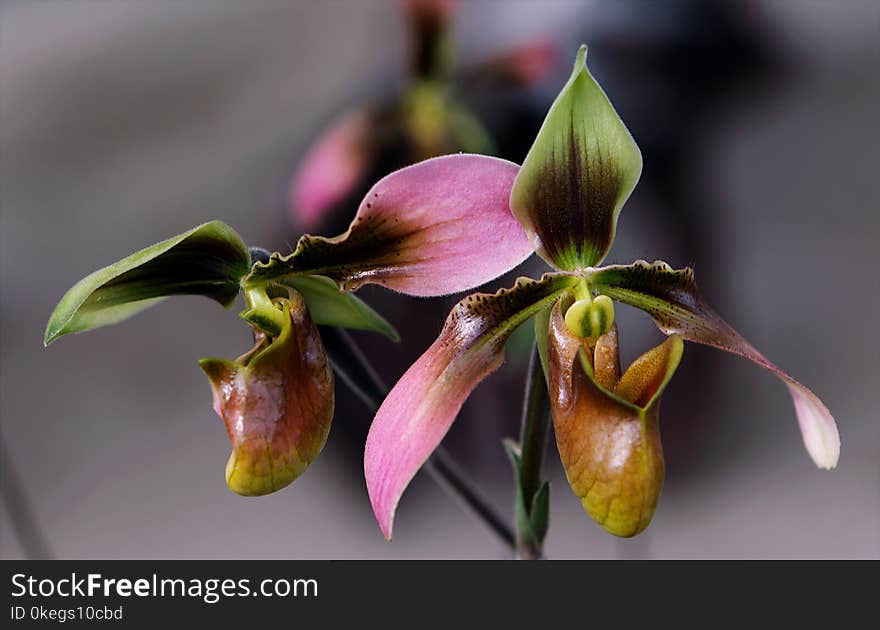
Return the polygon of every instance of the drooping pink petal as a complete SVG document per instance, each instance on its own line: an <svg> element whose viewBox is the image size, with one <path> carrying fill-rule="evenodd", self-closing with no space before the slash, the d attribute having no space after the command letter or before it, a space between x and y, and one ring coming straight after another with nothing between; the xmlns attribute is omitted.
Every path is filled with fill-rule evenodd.
<svg viewBox="0 0 880 630"><path fill-rule="evenodd" d="M471 391L503 362L505 342L516 327L551 302L577 280L565 275L548 273L540 282L521 278L514 288L491 294L475 294L467 297L453 308L438 339L404 374L389 394L376 414L366 442L364 468L367 488L376 518L385 537L390 540L395 511L400 498L412 478L442 440Z"/></svg>
<svg viewBox="0 0 880 630"><path fill-rule="evenodd" d="M659 261L651 264L641 260L631 265L615 265L596 270L589 278L592 287L614 299L639 308L649 313L665 334L677 333L687 340L711 346L746 358L773 373L785 383L793 399L802 436L807 450L817 466L826 469L834 468L839 460L840 440L835 421L829 410L813 392L783 371L765 357L707 305L700 295L691 269L673 270L665 263Z"/></svg>
<svg viewBox="0 0 880 630"><path fill-rule="evenodd" d="M369 157L367 152L366 141L370 127L370 116L364 111L358 110L344 114L327 128L307 151L291 182L288 195L290 211L295 222L303 230L313 229L320 224L326 213L352 193L366 170Z"/></svg>
<svg viewBox="0 0 880 630"><path fill-rule="evenodd" d="M430 159L397 171L380 180L366 195L348 231L334 239L307 235L301 238L294 253L286 256L274 255L268 263L256 265L249 279L256 280L278 279L288 275L319 274L332 278L346 291L371 283L415 296L437 296L474 288L499 276L524 261L534 251L522 227L509 210L508 199L518 167L511 162L481 155L458 154Z"/></svg>

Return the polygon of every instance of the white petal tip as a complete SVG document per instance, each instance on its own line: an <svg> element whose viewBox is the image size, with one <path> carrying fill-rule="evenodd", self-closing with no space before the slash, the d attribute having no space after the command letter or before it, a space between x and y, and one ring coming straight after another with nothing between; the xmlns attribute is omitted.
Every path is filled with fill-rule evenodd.
<svg viewBox="0 0 880 630"><path fill-rule="evenodd" d="M807 450L817 467L828 470L834 469L838 464L840 452L840 439L835 420L828 409L815 394L799 383L788 382L787 385L793 399L802 436Z"/></svg>

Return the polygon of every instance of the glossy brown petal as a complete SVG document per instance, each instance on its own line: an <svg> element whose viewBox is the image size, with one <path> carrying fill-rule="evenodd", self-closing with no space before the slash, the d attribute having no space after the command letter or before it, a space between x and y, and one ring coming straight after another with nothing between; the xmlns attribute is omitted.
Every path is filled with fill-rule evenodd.
<svg viewBox="0 0 880 630"><path fill-rule="evenodd" d="M658 420L660 395L677 367L682 353L682 339L673 337L638 358L621 377L616 325L591 348L586 341L571 335L558 303L551 313L548 350L550 399L557 445L569 484L589 515L608 532L623 537L636 535L647 527L654 513L663 484L664 466Z"/></svg>
<svg viewBox="0 0 880 630"><path fill-rule="evenodd" d="M232 491L242 495L265 495L285 487L298 477L322 450L330 429L334 405L333 372L316 327L309 316L301 296L293 292L289 301L283 299L282 304L290 323L271 343L262 338L254 349L235 362L221 359L201 359L200 365L210 379L214 395L214 408L224 421L233 449L226 466L227 484Z"/></svg>

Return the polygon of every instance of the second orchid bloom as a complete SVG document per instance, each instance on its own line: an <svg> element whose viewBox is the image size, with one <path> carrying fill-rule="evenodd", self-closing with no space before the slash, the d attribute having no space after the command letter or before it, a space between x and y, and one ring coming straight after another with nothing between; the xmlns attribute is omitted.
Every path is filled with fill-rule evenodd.
<svg viewBox="0 0 880 630"><path fill-rule="evenodd" d="M215 411L223 420L233 448L225 469L228 488L241 495L265 495L289 485L320 453L328 436L334 409L333 372L317 326L372 330L397 341L397 332L379 315L348 291L371 283L414 296L437 296L477 287L519 264L531 254L530 244L510 211L492 202L512 185L513 174L502 162L497 169L476 169L479 157L452 160L440 159L378 182L368 193L348 231L334 238L303 235L292 254L271 253L246 246L238 234L220 221L209 222L135 253L82 279L64 295L49 319L43 343L47 345L65 334L87 331L124 320L170 296L183 294L207 296L229 307L241 293L247 307L242 313L256 344L237 360L203 359L200 364L212 384Z"/></svg>
<svg viewBox="0 0 880 630"><path fill-rule="evenodd" d="M390 540L396 507L408 483L444 437L471 391L503 362L505 343L517 327L532 318L549 388L556 441L568 481L588 512L606 531L619 536L633 536L649 525L663 485L664 467L658 421L660 396L681 361L684 340L712 346L751 360L781 378L792 396L805 447L817 466L831 469L837 464L840 442L833 417L816 395L771 363L721 318L701 299L691 269L674 270L664 262L599 267L613 243L619 211L634 189L643 167L640 150L586 66L586 47L580 47L572 74L551 108L522 166L488 157L463 155L432 159L386 177L411 192L409 212L435 213L448 206L450 192L485 216L502 217L508 211L517 217L533 248L554 270L538 280L521 278L512 289L468 296L453 308L438 339L401 378L377 412L366 443L365 468L367 488L380 529ZM669 339L621 370L612 299L646 310ZM466 189L453 183L462 169L486 185ZM487 246L482 265L505 254L505 250ZM449 263L471 267L472 260Z"/></svg>

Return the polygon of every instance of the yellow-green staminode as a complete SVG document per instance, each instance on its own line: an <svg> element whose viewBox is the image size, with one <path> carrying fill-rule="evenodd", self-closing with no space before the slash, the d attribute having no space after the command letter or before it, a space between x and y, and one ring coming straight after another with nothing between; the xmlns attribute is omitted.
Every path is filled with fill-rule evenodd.
<svg viewBox="0 0 880 630"><path fill-rule="evenodd" d="M614 320L614 309L612 300L608 296L600 295L594 298L586 297L574 302L565 312L564 320L569 332L577 337L595 339L607 333L613 324Z"/></svg>

